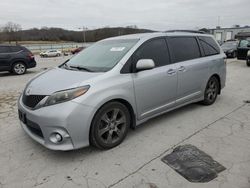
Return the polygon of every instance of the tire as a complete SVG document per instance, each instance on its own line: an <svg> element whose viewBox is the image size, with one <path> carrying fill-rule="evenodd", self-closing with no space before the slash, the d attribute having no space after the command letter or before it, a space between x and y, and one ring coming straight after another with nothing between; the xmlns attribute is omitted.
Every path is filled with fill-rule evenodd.
<svg viewBox="0 0 250 188"><path fill-rule="evenodd" d="M106 104L98 110L92 121L90 133L90 144L100 149L106 149L104 150L110 149L119 145L125 138L127 134L131 121L131 119L129 111L126 106L118 102L111 102Z"/></svg>
<svg viewBox="0 0 250 188"><path fill-rule="evenodd" d="M202 102L203 105L211 105L216 101L220 88L219 84L219 80L214 76L212 76L209 80L206 86L206 88L204 94L204 100Z"/></svg>
<svg viewBox="0 0 250 188"><path fill-rule="evenodd" d="M26 65L22 62L17 62L13 64L12 68L12 72L17 75L21 75L25 74L27 69Z"/></svg>
<svg viewBox="0 0 250 188"><path fill-rule="evenodd" d="M249 68L250 66L250 59L247 59L246 63Z"/></svg>
<svg viewBox="0 0 250 188"><path fill-rule="evenodd" d="M61 55L62 54L57 54L57 57L60 57Z"/></svg>
<svg viewBox="0 0 250 188"><path fill-rule="evenodd" d="M236 58L237 56L237 54L235 50L233 53L233 58Z"/></svg>

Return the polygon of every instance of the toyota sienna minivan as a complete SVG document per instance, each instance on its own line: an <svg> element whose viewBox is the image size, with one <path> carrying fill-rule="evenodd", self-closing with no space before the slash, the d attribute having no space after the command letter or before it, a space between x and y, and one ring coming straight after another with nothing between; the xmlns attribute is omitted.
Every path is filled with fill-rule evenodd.
<svg viewBox="0 0 250 188"><path fill-rule="evenodd" d="M151 118L169 111L191 103L200 102L207 106L213 104L225 85L226 75L225 54L211 35L183 32L167 32L165 33L155 33L121 36L100 41L94 44L58 67L39 74L29 82L20 97L18 103L19 118L24 131L33 139L48 148L54 150L71 150L84 147L90 144L101 149L110 149L120 144L125 138L129 128L133 128Z"/></svg>

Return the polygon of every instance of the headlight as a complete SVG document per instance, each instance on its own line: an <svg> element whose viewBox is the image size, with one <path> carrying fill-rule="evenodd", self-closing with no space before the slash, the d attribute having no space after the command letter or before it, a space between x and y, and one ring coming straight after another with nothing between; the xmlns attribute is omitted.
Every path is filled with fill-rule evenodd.
<svg viewBox="0 0 250 188"><path fill-rule="evenodd" d="M82 95L86 93L90 87L91 86L82 86L84 87L80 87L72 89L56 92L50 96L49 96L44 105L45 106L56 105L54 104L62 103L68 101L69 101Z"/></svg>
<svg viewBox="0 0 250 188"><path fill-rule="evenodd" d="M250 56L250 50L248 50L247 55L248 56Z"/></svg>

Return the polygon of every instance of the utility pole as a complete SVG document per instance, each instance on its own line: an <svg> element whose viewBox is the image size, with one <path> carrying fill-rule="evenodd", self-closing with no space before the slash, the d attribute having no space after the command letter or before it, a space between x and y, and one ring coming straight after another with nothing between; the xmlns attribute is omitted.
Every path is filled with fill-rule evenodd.
<svg viewBox="0 0 250 188"><path fill-rule="evenodd" d="M220 16L218 16L218 26L220 26Z"/></svg>
<svg viewBox="0 0 250 188"><path fill-rule="evenodd" d="M86 41L86 32L88 28L84 26L83 27L78 29L82 30L83 34L83 43L87 42Z"/></svg>

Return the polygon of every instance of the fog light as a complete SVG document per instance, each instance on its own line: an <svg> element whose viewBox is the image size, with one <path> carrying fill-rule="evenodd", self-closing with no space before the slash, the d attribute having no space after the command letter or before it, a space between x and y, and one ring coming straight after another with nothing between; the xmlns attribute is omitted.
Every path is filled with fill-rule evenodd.
<svg viewBox="0 0 250 188"><path fill-rule="evenodd" d="M56 144L61 142L63 139L62 135L58 133L53 133L52 135L51 133L50 140L50 141Z"/></svg>

